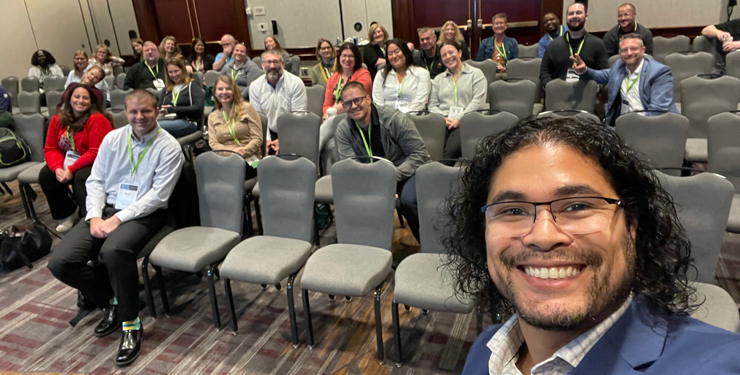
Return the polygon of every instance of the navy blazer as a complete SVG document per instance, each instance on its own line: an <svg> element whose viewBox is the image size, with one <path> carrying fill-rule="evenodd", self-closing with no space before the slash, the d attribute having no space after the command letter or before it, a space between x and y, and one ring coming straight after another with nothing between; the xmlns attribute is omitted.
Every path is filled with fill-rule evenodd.
<svg viewBox="0 0 740 375"><path fill-rule="evenodd" d="M672 73L669 67L658 62L649 56L645 56L640 75L639 93L642 105L647 115L659 115L665 112L679 113L673 99L673 80ZM608 97L606 119L606 124L613 126L616 118L620 116L622 101L620 93L620 88L628 70L621 59L615 62L611 69L596 70L589 68L586 74L599 84L608 84Z"/></svg>
<svg viewBox="0 0 740 375"><path fill-rule="evenodd" d="M686 316L660 316L650 311L641 296L636 296L630 306L620 318L591 349L570 375L638 375L654 375L706 374L719 375L740 373L740 335L707 324ZM488 364L491 352L486 345L501 325L495 325L487 328L479 335L469 352L462 375L489 375Z"/></svg>

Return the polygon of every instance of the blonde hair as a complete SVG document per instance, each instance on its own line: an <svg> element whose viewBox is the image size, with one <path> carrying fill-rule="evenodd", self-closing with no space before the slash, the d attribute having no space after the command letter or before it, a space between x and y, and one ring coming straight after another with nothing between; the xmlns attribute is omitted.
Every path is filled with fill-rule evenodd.
<svg viewBox="0 0 740 375"><path fill-rule="evenodd" d="M373 41L373 35L376 30L376 29L380 28L383 32L384 36L383 41L383 45L389 39L387 30L380 24L379 23L375 23L369 28L368 35L368 40L369 38L371 45Z"/></svg>
<svg viewBox="0 0 740 375"><path fill-rule="evenodd" d="M194 81L187 69L184 61L181 56L177 56L174 58L170 58L165 61L164 66L165 70L165 74L166 91L173 91L175 84L169 76L167 72L167 67L170 65L174 65L178 67L181 71L184 76L184 81L182 84L186 85L193 81Z"/></svg>
<svg viewBox="0 0 740 375"><path fill-rule="evenodd" d="M495 15L494 15L492 19L492 23L495 23L495 19L499 18L504 20L504 22L508 24L508 19L506 13L499 13Z"/></svg>
<svg viewBox="0 0 740 375"><path fill-rule="evenodd" d="M88 63L89 65L89 58L85 50L77 50L74 54L73 59L74 73L75 75L80 77L80 80L84 75L84 68L83 70L79 70L76 64L74 64L74 59L78 56L84 56Z"/></svg>
<svg viewBox="0 0 740 375"><path fill-rule="evenodd" d="M109 48L109 47L103 44L99 44L95 49L95 58L97 62L101 64L105 64L112 55L112 53ZM104 61L97 61L97 52L100 50L105 50L106 54L106 60Z"/></svg>
<svg viewBox="0 0 740 375"><path fill-rule="evenodd" d="M216 95L216 88L219 82L225 83L232 90L231 109L228 118L237 120L241 118L242 114L242 105L246 102L242 97L239 89L235 81L229 75L219 75L212 88L215 107L218 111L222 109L223 105Z"/></svg>
<svg viewBox="0 0 740 375"><path fill-rule="evenodd" d="M160 54L160 58L166 59L169 58L174 58L178 56L182 56L182 52L174 36L170 36L168 35L163 38L158 48ZM173 41L173 42L175 46L175 51L171 57L164 48L165 43L169 40Z"/></svg>
<svg viewBox="0 0 740 375"><path fill-rule="evenodd" d="M316 56L319 61L322 61L322 58L320 54L320 50L321 46L323 43L327 43L331 46L332 50L332 58L336 58L337 56L337 51L333 44L329 40L322 38L318 40L318 41L315 53Z"/></svg>
<svg viewBox="0 0 740 375"><path fill-rule="evenodd" d="M440 45L444 44L446 31L447 26L452 25L455 30L455 34L454 41L458 44L462 46L464 43L464 38L458 26L455 22L451 21L446 21L443 25L440 31L440 37L436 44Z"/></svg>
<svg viewBox="0 0 740 375"><path fill-rule="evenodd" d="M275 45L275 47L271 49L277 51L281 54L283 54L287 53L283 48L279 42L274 36L269 35L265 37L263 42L265 45L265 49L268 50L266 46L266 42L267 38L271 38L273 41Z"/></svg>

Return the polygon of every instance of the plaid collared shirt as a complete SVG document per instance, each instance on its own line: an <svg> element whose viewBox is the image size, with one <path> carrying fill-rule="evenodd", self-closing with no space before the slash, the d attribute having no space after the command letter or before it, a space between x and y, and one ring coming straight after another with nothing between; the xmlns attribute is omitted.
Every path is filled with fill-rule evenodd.
<svg viewBox="0 0 740 375"><path fill-rule="evenodd" d="M624 313L632 302L633 295L630 295L620 308L603 321L554 353L552 357L534 366L531 371L531 375L565 375L574 370L588 352L596 343L616 322ZM492 353L489 359L489 375L523 375L516 366L519 354L519 350L525 342L516 313L498 330L487 344Z"/></svg>

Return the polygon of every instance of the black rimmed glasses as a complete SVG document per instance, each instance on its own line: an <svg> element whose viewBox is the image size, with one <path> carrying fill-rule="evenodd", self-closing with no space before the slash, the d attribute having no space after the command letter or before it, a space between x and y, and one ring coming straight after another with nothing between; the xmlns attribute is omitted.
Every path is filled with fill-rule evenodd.
<svg viewBox="0 0 740 375"><path fill-rule="evenodd" d="M617 199L601 197L568 197L546 202L508 201L494 203L481 207L481 211L485 216L488 227L497 236L520 237L529 233L536 222L536 207L546 205L550 207L550 212L554 222L563 231L572 235L587 234L598 232L606 228L613 218L614 211L611 206L623 207L623 202Z"/></svg>
<svg viewBox="0 0 740 375"><path fill-rule="evenodd" d="M345 101L342 102L343 107L347 109L351 109L353 104L358 107L362 105L363 101L366 97L367 96L362 96L364 97L360 97Z"/></svg>

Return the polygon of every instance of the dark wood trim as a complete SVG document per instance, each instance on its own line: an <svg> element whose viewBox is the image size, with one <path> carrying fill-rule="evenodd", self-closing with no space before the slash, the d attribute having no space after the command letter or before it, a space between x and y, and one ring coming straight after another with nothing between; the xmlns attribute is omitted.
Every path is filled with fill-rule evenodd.
<svg viewBox="0 0 740 375"><path fill-rule="evenodd" d="M391 0L393 23L394 37L407 41L412 41L416 46L418 43L418 35L416 32L416 28L414 24L414 14L413 10L414 4L414 0Z"/></svg>
<svg viewBox="0 0 740 375"><path fill-rule="evenodd" d="M563 4L564 4L563 0L543 0L541 7L541 19L546 14L550 13L554 13L559 19L562 17L563 9ZM540 22L540 35L545 35L544 25ZM565 24L565 20L561 20L561 23Z"/></svg>
<svg viewBox="0 0 740 375"><path fill-rule="evenodd" d="M151 0L132 0L136 19L138 25L140 38L145 41L151 41L158 45L160 40L157 25L156 11Z"/></svg>
<svg viewBox="0 0 740 375"><path fill-rule="evenodd" d="M244 43L247 47L247 51L252 51L249 29L247 21L245 5L243 0L232 0L235 18L236 20L236 28L233 35L236 39Z"/></svg>
<svg viewBox="0 0 740 375"><path fill-rule="evenodd" d="M696 37L701 35L701 32L704 26L688 26L684 27L658 28L649 28L654 37L659 36L668 38L677 36L682 35L688 36L692 40ZM590 33L598 37L603 38L607 31L601 31Z"/></svg>

